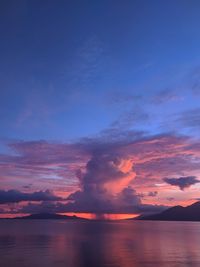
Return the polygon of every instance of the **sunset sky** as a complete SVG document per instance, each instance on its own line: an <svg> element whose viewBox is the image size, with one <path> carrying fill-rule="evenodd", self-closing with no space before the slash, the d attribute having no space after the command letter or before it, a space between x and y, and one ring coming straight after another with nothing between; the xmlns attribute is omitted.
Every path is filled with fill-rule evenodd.
<svg viewBox="0 0 200 267"><path fill-rule="evenodd" d="M187 205L200 199L200 54L200 1L191 0L147 1L143 0L103 1L0 0L0 123L0 217L16 216L44 212L68 214L76 214L90 218L122 218L159 212L170 206L179 205Z"/></svg>

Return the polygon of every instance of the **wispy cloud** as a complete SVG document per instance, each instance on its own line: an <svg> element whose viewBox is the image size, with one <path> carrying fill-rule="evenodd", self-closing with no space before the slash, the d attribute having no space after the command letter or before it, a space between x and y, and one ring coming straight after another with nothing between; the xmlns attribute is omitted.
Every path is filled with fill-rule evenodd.
<svg viewBox="0 0 200 267"><path fill-rule="evenodd" d="M154 96L152 100L153 103L158 105L163 104L168 102L179 101L183 99L183 96L179 94L177 94L179 93L175 91L177 90L169 89L166 89L162 90L155 95Z"/></svg>

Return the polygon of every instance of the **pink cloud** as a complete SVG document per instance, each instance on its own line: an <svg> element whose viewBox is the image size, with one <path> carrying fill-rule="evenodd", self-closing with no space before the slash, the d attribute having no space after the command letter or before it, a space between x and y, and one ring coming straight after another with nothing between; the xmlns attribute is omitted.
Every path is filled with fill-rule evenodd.
<svg viewBox="0 0 200 267"><path fill-rule="evenodd" d="M29 183L33 184L31 188L27 188L28 192L50 189L60 196L66 195L70 196L65 210L85 212L89 211L89 203L92 202L102 208L106 203L110 203L109 212L131 210L126 206L121 197L124 192L129 189L133 194L133 201L132 206L136 205L134 201L139 198L138 208L145 204L164 204L169 202L167 199L174 197L171 187L163 182L163 178L167 177L196 176L200 169L200 144L186 137L169 134L147 137L140 135L135 136L130 134L126 138L114 139L97 138L93 139L83 139L76 143L67 144L65 143L52 143L44 141L24 142L15 142L8 144L15 153L10 155L0 155L1 182L3 190L18 189L18 190ZM180 202L190 197L196 198L195 184L184 196L176 193ZM149 193L150 192L157 192L153 198Z"/></svg>

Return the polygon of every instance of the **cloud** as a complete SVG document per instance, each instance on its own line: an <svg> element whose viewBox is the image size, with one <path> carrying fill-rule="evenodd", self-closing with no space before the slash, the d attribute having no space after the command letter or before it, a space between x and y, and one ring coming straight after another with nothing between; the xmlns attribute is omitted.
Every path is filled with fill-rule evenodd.
<svg viewBox="0 0 200 267"><path fill-rule="evenodd" d="M149 136L145 132L125 131L117 132L118 131L104 133L93 138L85 138L73 143L53 143L45 141L19 142L11 142L8 147L12 149L12 153L0 155L0 166L1 172L0 179L2 188L7 190L12 189L13 181L17 181L16 186L19 185L16 191L30 183L33 185L28 190L33 192L44 188L52 189L57 195L64 196L67 201L60 203L51 203L52 210L67 212L89 212L98 214L105 213L123 213L148 212L158 209L162 209L166 202L167 195L162 199L162 194L169 187L163 184L163 177L190 176L194 174L200 170L200 147L199 142L192 140L188 137L168 133L159 135ZM151 197L156 196L156 191L160 197L159 199ZM46 206L48 201L44 201ZM162 182L162 186L158 185Z"/></svg>
<svg viewBox="0 0 200 267"><path fill-rule="evenodd" d="M29 185L24 185L23 188L26 189L30 189L32 185L33 184L27 184Z"/></svg>
<svg viewBox="0 0 200 267"><path fill-rule="evenodd" d="M10 190L6 191L4 190L0 190L0 204L11 203L16 203L24 201L55 201L62 200L61 198L56 196L49 191L50 190L43 191L39 191L31 193L27 193L21 192L17 190Z"/></svg>
<svg viewBox="0 0 200 267"><path fill-rule="evenodd" d="M66 203L48 201L44 201L38 204L31 202L30 202L26 205L22 207L19 207L18 211L16 212L19 213L33 214L42 213L63 213L68 212L68 209L66 207Z"/></svg>
<svg viewBox="0 0 200 267"><path fill-rule="evenodd" d="M166 208L165 206L147 205L143 204L141 200L141 196L137 193L132 184L136 176L134 169L134 164L132 159L121 155L120 154L113 156L113 153L109 153L107 149L95 151L91 159L87 164L85 173L78 172L78 177L80 181L80 189L70 195L67 199L71 202L66 205L66 210L69 211L94 213L98 216L105 213L150 213L162 210Z"/></svg>
<svg viewBox="0 0 200 267"><path fill-rule="evenodd" d="M90 90L93 84L96 79L100 78L102 74L101 70L103 69L106 70L108 66L108 59L105 53L104 45L99 38L95 35L91 35L82 42L81 41L80 45L77 50L72 63L66 70L68 79L66 82L69 88L75 88L79 91L84 90L84 92Z"/></svg>
<svg viewBox="0 0 200 267"><path fill-rule="evenodd" d="M153 197L157 196L158 192L156 191L152 191L154 192L150 192L149 191L148 196Z"/></svg>
<svg viewBox="0 0 200 267"><path fill-rule="evenodd" d="M82 149L81 145L76 144L49 142L42 140L36 141L23 141L9 142L8 146L10 151L13 151L9 154L0 154L0 174L1 188L11 189L19 189L28 183L32 184L34 180L34 184L31 186L32 190L40 190L40 188L47 188L54 191L59 191L59 188L68 192L74 191L77 184L77 179L75 173L77 169L85 165L89 158L89 155L85 149ZM16 185L20 185L17 188Z"/></svg>
<svg viewBox="0 0 200 267"><path fill-rule="evenodd" d="M173 201L175 199L172 197L168 197L167 200L169 201Z"/></svg>
<svg viewBox="0 0 200 267"><path fill-rule="evenodd" d="M148 113L141 109L142 108L137 106L135 107L130 109L125 112L124 112L120 115L118 119L117 119L112 123L110 127L113 128L120 128L127 129L132 127L141 122L146 123L148 120L149 122L149 113Z"/></svg>
<svg viewBox="0 0 200 267"><path fill-rule="evenodd" d="M80 212L89 213L91 212L86 209L77 210L71 209L71 206L67 205L65 204L67 203L55 202L51 202L45 201L38 204L34 203L31 202L24 206L23 207L19 207L18 210L16 208L11 210L10 213L14 214L19 213L28 214L47 213L59 213L76 212ZM101 211L97 208L98 209L92 209L92 213L96 215L97 218L102 218L103 214L110 214L125 213L129 214L133 213L142 214L151 214L155 213L160 212L168 208L168 206L143 204L142 203L135 205L134 206L130 204L129 206L127 205L125 210L125 207L116 206L112 206L108 203ZM4 213L6 212L2 210L2 212L0 210L0 213Z"/></svg>
<svg viewBox="0 0 200 267"><path fill-rule="evenodd" d="M129 186L132 181L136 175L133 169L133 163L131 159L127 158L123 158L119 156L115 156L105 153L109 152L105 150L100 152L95 152L91 160L87 163L86 170L83 174L80 170L78 177L80 182L80 190L77 191L71 194L67 199L71 201L68 205L72 210L76 210L78 212L84 212L88 211L92 213L104 213L108 212L116 211L120 205L128 204L135 205L139 200L134 191ZM130 200L126 203L126 199Z"/></svg>
<svg viewBox="0 0 200 267"><path fill-rule="evenodd" d="M109 105L116 104L118 108L120 104L121 105L134 104L139 101L143 99L142 95L137 94L137 95L131 93L125 92L124 91L124 90L119 91L121 90L115 91L117 90L113 91L112 91L107 94L107 100Z"/></svg>
<svg viewBox="0 0 200 267"><path fill-rule="evenodd" d="M153 103L156 104L160 105L168 102L177 101L182 99L183 98L179 96L175 91L176 90L169 89L165 89L161 91L157 93L158 94L154 96L152 100Z"/></svg>
<svg viewBox="0 0 200 267"><path fill-rule="evenodd" d="M134 165L134 169L137 176L135 180L140 180L148 182L152 178L161 179L170 175L182 175L182 172L190 172L196 170L200 170L200 146L198 142L194 142L185 136L178 136L171 134L166 134L151 136L146 136L144 132L126 131L111 131L103 133L95 138L88 138L82 139L78 142L69 144L65 143L52 143L45 141L20 142L10 143L9 147L15 152L9 155L4 154L0 155L1 182L11 179L17 179L27 185L27 181L43 182L47 181L49 184L49 179L56 181L63 187L75 184L79 186L76 175L77 171L87 169L87 163L94 160L102 161L117 158L122 161L130 160Z"/></svg>
<svg viewBox="0 0 200 267"><path fill-rule="evenodd" d="M187 177L173 178L164 178L163 180L167 183L173 186L178 186L181 190L185 190L183 189L188 188L193 185L200 182L195 176L185 176Z"/></svg>

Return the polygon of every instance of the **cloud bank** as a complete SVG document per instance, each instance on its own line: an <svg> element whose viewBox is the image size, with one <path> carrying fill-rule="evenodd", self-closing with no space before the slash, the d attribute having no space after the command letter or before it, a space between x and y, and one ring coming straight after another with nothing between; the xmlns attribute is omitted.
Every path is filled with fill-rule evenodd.
<svg viewBox="0 0 200 267"><path fill-rule="evenodd" d="M1 203L16 203L22 201L30 202L27 206L19 207L18 212L38 211L65 212L79 212L94 213L98 215L105 213L146 213L159 211L166 207L173 196L168 193L169 186L167 184L173 185L183 190L199 182L195 174L200 171L200 146L198 142L187 137L173 134L167 134L148 136L141 132L128 131L117 134L114 130L93 138L86 138L73 143L52 143L45 141L23 142L13 142L8 144L14 153L0 155L0 167L1 173L0 178L2 189ZM31 183L31 188L26 189L30 193L23 193L20 189ZM164 177L175 177L179 175L180 179L170 178L165 178L166 186L163 182ZM12 188L13 180L17 181L18 187ZM197 198L197 195L188 195L188 199ZM43 201L39 203L30 203L33 201Z"/></svg>
<svg viewBox="0 0 200 267"><path fill-rule="evenodd" d="M4 190L0 190L0 204L11 203L16 203L24 201L58 201L63 199L59 197L54 195L53 193L48 190L44 191L39 191L31 193L27 193L21 192L17 190L10 190L6 191Z"/></svg>

